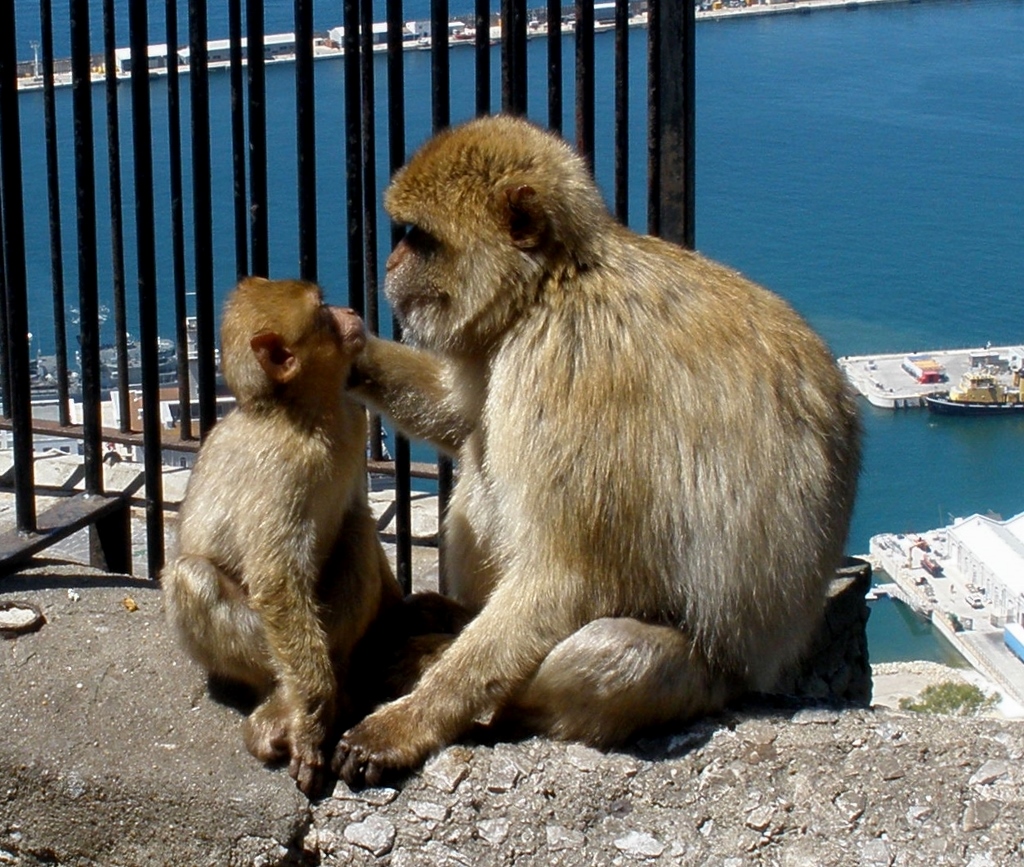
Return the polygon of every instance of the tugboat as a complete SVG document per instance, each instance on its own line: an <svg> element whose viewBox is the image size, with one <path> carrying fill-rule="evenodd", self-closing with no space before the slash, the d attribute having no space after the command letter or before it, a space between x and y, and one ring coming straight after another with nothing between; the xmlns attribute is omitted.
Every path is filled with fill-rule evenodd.
<svg viewBox="0 0 1024 867"><path fill-rule="evenodd" d="M1014 371L1012 388L1005 386L991 372L973 371L964 374L959 387L946 392L929 395L925 398L929 410L936 413L952 415L1004 415L1024 413L1024 369Z"/></svg>

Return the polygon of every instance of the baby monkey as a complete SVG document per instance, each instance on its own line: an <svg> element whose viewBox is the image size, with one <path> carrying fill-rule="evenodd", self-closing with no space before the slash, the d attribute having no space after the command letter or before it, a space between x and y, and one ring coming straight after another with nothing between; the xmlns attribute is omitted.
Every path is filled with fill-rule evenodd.
<svg viewBox="0 0 1024 867"><path fill-rule="evenodd" d="M261 700L244 724L244 740L249 751L264 762L290 760L289 771L304 794L314 794L324 782L324 741L335 723L349 720L349 697L344 689L352 650L381 610L399 602L401 593L379 541L366 497L363 454L367 435L366 411L344 394L352 362L366 342L362 321L353 311L326 305L317 284L293 280L273 281L253 277L242 279L225 306L221 335L223 370L238 407L217 425L202 446L180 511L178 555L162 572L167 613L191 656L216 676L249 685Z"/></svg>

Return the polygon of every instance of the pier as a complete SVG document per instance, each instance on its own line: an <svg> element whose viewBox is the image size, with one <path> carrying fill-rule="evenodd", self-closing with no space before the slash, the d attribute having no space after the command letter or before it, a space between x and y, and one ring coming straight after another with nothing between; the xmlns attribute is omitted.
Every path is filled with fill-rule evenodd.
<svg viewBox="0 0 1024 867"><path fill-rule="evenodd" d="M901 602L916 611L923 616L927 618L931 615L932 608L922 605L920 601L907 594L898 584L894 583L890 583L878 584L872 587L870 592L875 599L883 595Z"/></svg>
<svg viewBox="0 0 1024 867"><path fill-rule="evenodd" d="M839 366L855 389L874 406L889 409L923 407L927 395L950 391L968 371L989 368L1008 368L1011 356L1020 356L1024 350L1019 345L1015 346L973 348L873 355L849 356L838 359Z"/></svg>
<svg viewBox="0 0 1024 867"><path fill-rule="evenodd" d="M930 622L959 653L971 667L994 685L1002 695L1024 708L1024 665L1003 644L1003 627L1006 619L1000 612L996 595L992 590L988 593L970 583L969 577L961 573L949 539L949 528L941 528L917 534L881 534L870 538L870 554L864 556L872 565L877 584L872 588L876 595L887 595L905 604ZM926 568L926 556L941 568L932 571Z"/></svg>
<svg viewBox="0 0 1024 867"><path fill-rule="evenodd" d="M782 14L807 14L812 12L840 9L850 11L866 6L921 2L921 0L773 0L742 0L736 3L707 0L696 5L695 17L697 21L713 21ZM166 44L148 45L149 76L167 75L169 58L174 57L179 72L186 74L190 71L190 54L187 46L170 53ZM295 33L267 34L264 38L265 64L294 62L296 57ZM345 28L333 28L327 33L313 37L312 59L319 60L344 57L344 50L338 38ZM402 50L431 50L432 40L425 22L408 21L403 24ZM38 52L33 61L19 61L16 81L18 90L43 90L44 83L39 71ZM475 46L475 29L457 17L449 20L449 47ZM227 39L208 41L209 57L207 67L210 71L229 68ZM614 32L614 3L595 3L594 33ZM546 7L528 10L527 39L547 36ZM123 47L115 51L115 79L127 81L130 77L131 49ZM57 59L52 79L54 87L65 87L73 84L69 59ZM387 50L387 26L384 21L372 24L372 50L379 53ZM91 82L96 85L105 81L104 58L98 55L93 58ZM488 43L493 46L502 40L502 25L499 17L493 19L488 32ZM648 23L647 11L629 16L629 28L645 28ZM576 22L571 15L560 22L562 36L575 34ZM242 66L246 65L244 46L247 41L244 37Z"/></svg>
<svg viewBox="0 0 1024 867"><path fill-rule="evenodd" d="M191 67L191 53L188 45L169 50L166 44L148 45L148 72L151 77L165 76L172 63L180 74L187 74ZM298 49L295 33L276 33L263 36L264 64L295 63ZM336 27L312 39L312 60L326 60L344 57L344 27ZM433 42L428 22L408 21L403 24L401 36L402 51L430 51ZM461 19L449 19L448 44L450 48L476 47L476 30ZM230 66L230 41L225 38L207 41L207 70L227 70ZM18 90L42 90L45 83L39 72L38 55L32 62L19 62ZM123 47L115 50L113 74L117 81L128 81L131 76L131 48ZM386 22L374 22L372 26L371 48L374 53L386 53L388 31ZM70 86L73 82L68 59L55 60L54 87ZM96 55L92 63L91 83L100 84L106 80L105 61L103 55ZM548 24L532 18L528 26L526 36L531 39L547 36ZM502 28L499 20L489 26L486 41L492 47L502 40ZM614 22L605 15L594 19L594 33L614 31ZM648 13L643 12L629 17L627 24L631 28L647 27ZM575 33L575 19L566 19L560 23L562 35L569 36ZM241 66L247 66L248 39L241 37ZM801 0L801 4L830 4L836 0ZM902 0L867 0L867 2L902 2ZM708 15L720 16L721 9Z"/></svg>

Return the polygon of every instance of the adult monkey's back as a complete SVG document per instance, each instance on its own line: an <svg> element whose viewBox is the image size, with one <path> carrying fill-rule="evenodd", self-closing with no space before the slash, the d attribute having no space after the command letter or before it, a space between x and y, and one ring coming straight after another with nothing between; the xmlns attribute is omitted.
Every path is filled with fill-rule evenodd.
<svg viewBox="0 0 1024 867"><path fill-rule="evenodd" d="M501 117L478 120L436 136L397 174L385 198L388 211L410 230L389 259L385 292L417 349L373 338L357 363L357 395L390 416L401 429L458 456L460 473L445 525L453 593L480 612L408 696L381 708L344 736L334 766L349 783L375 782L385 770L413 767L485 715L513 717L557 736L608 746L650 726L713 711L741 691L770 688L780 668L800 654L821 617L827 584L842 555L860 464L856 405L826 346L784 301L733 271L666 242L632 233L611 218L584 164L563 141L521 120Z"/></svg>

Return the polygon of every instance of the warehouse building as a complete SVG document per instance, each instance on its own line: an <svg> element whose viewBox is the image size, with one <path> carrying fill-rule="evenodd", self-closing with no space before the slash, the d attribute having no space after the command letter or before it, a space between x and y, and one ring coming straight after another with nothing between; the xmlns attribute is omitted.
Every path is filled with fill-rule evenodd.
<svg viewBox="0 0 1024 867"><path fill-rule="evenodd" d="M977 514L957 521L948 530L947 556L956 566L965 580L975 585L984 592L986 604L992 612L1006 621L1024 625L1024 512L1011 519L1003 521Z"/></svg>

